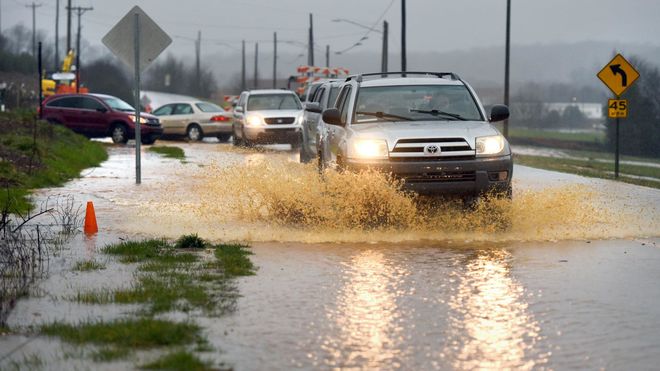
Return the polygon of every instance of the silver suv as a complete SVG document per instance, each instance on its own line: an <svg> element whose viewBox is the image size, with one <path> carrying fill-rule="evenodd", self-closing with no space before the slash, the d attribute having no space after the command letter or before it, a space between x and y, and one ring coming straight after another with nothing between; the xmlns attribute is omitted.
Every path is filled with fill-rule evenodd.
<svg viewBox="0 0 660 371"><path fill-rule="evenodd" d="M423 194L459 194L465 196L476 196L492 190L511 197L512 157L508 142L491 123L507 119L510 113L506 106L494 105L489 117L470 85L453 73L417 72L398 73L379 73L351 76L341 85L335 108L323 110L319 145L319 167L331 166L357 170L371 168L390 173L404 181L405 188Z"/></svg>
<svg viewBox="0 0 660 371"><path fill-rule="evenodd" d="M234 110L234 118L232 128L234 139L234 145L250 145L256 143L268 144L275 143L287 143L295 147L299 146L301 125L303 118L302 105L297 95L291 91L281 90L253 90L242 93Z"/></svg>
<svg viewBox="0 0 660 371"><path fill-rule="evenodd" d="M300 148L300 161L306 163L319 156L319 148L320 128L323 128L323 123L320 117L324 109L335 107L334 106L341 82L336 80L322 83L309 98L308 102L304 103L304 116L302 126L302 144Z"/></svg>

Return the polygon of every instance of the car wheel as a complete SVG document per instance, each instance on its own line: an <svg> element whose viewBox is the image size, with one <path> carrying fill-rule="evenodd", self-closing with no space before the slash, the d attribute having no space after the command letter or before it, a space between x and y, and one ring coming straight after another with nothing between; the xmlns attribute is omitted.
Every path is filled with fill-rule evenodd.
<svg viewBox="0 0 660 371"><path fill-rule="evenodd" d="M152 135L150 135L141 138L141 143L145 145L149 145L154 144L157 139L157 137Z"/></svg>
<svg viewBox="0 0 660 371"><path fill-rule="evenodd" d="M217 139L221 142L226 142L230 140L231 134L227 133L228 134L221 134L217 135Z"/></svg>
<svg viewBox="0 0 660 371"><path fill-rule="evenodd" d="M127 127L123 124L116 124L112 127L111 131L111 135L113 143L118 144L123 144L127 143L128 139L128 134Z"/></svg>
<svg viewBox="0 0 660 371"><path fill-rule="evenodd" d="M196 141L200 141L202 140L204 136L201 128L197 124L193 124L188 127L187 132L187 139L194 142Z"/></svg>

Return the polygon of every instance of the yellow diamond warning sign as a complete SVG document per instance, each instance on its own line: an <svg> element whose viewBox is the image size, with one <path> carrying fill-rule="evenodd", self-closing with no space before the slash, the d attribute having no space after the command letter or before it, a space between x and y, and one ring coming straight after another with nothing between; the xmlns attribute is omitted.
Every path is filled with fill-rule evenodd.
<svg viewBox="0 0 660 371"><path fill-rule="evenodd" d="M627 118L628 114L628 101L624 99L623 100L619 99L608 99L608 118Z"/></svg>
<svg viewBox="0 0 660 371"><path fill-rule="evenodd" d="M600 80L618 97L630 87L638 79L640 75L634 68L621 54L617 54L597 75Z"/></svg>

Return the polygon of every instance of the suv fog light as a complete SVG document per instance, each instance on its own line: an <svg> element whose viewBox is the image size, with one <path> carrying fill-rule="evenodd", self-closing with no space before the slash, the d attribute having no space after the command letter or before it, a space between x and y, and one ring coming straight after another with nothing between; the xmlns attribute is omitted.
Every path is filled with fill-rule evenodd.
<svg viewBox="0 0 660 371"><path fill-rule="evenodd" d="M499 172L489 172L489 180L492 181L506 181L508 178L508 171L501 171Z"/></svg>

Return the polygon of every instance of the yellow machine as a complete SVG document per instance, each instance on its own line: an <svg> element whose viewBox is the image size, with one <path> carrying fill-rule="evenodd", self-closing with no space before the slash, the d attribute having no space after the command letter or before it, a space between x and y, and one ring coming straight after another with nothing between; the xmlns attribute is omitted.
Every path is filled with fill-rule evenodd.
<svg viewBox="0 0 660 371"><path fill-rule="evenodd" d="M62 64L60 71L52 75L52 79L43 79L41 84L42 88L42 92L45 97L57 94L76 93L76 82L75 75L71 73L74 59L75 57L73 50L69 50ZM80 88L80 93L88 93L88 88Z"/></svg>

